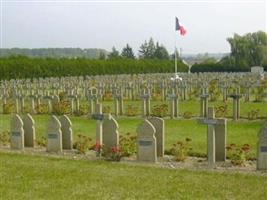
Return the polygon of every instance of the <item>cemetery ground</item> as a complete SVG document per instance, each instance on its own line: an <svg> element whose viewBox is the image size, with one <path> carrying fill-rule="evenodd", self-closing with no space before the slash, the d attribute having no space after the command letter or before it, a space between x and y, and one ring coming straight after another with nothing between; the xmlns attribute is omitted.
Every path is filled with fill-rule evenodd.
<svg viewBox="0 0 267 200"><path fill-rule="evenodd" d="M86 112L75 113L70 106L73 101L68 101L67 114L72 124L73 138L73 146L83 136L89 137L92 150L84 152L79 151L76 146L74 150L59 152L47 152L49 133L55 133L47 130L50 123L52 111L49 111L46 98L41 105L41 112L34 107L38 114L32 113L35 124L37 146L33 148L28 147L23 150L13 150L10 144L1 146L1 141L6 140L5 136L18 133L10 130L11 114L0 114L0 199L43 199L136 199L218 199L265 199L266 193L265 187L267 180L266 171L256 170L256 166L258 134L267 118L267 112L266 101L257 102L252 95L250 101L240 100L240 116L238 120L233 120L233 101L230 97L225 103L222 98L216 101L210 101L208 104L216 109L221 106L228 109L218 118L227 118L227 147L236 146L241 149L243 145L249 146L249 154L244 158L245 162L238 166L234 166L231 162L233 158L227 150L227 161L217 163L215 168L209 168L207 164L207 124L202 124L198 121L201 117L200 102L198 98L194 100L179 100L179 117L170 119L170 110L166 111L163 115L165 123L165 157L156 163L139 162L135 152L131 157L123 157L121 162L110 162L104 157L100 158L96 156L96 152L93 146L97 143L96 132L99 122L90 118L91 114L97 113L96 108L94 112L89 112L88 102L81 98L78 111L86 110ZM101 101L104 114L111 113L119 125L118 131L120 136L137 136L137 129L144 120L142 109L143 102L138 100L132 101L128 99L124 101L124 113L116 116L112 98L108 101ZM185 143L189 141L188 157L184 160L177 161L171 151L174 145ZM169 102L154 99L151 103L151 116L156 106L165 104L168 110ZM24 116L30 110L31 100L26 98L22 113L17 112L20 116ZM9 113L16 113L16 102L6 103ZM134 107L133 113L129 113L129 106ZM0 108L0 113L5 113L3 108ZM133 141L135 145L141 144L137 141ZM59 118L62 114L55 113ZM65 100L60 102L64 104Z"/></svg>
<svg viewBox="0 0 267 200"><path fill-rule="evenodd" d="M98 161L90 162L83 160L74 160L59 158L55 158L40 156L32 156L13 153L0 153L0 199L266 199L266 191L267 177L238 173L217 173L210 171L198 171L183 169L181 170L157 168L149 166L131 165L114 162Z"/></svg>

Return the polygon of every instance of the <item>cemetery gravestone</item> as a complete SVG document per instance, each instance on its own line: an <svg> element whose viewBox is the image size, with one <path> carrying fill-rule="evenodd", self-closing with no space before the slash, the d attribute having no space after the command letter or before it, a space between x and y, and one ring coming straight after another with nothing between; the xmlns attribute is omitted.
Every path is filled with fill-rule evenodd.
<svg viewBox="0 0 267 200"><path fill-rule="evenodd" d="M88 100L90 105L90 114L92 114L96 112L96 104L98 104L98 92L97 88L93 87L89 88Z"/></svg>
<svg viewBox="0 0 267 200"><path fill-rule="evenodd" d="M19 115L17 114L16 114L12 116L11 121L11 139L10 137L11 143L11 149L15 149L22 150L24 149L24 137L23 122Z"/></svg>
<svg viewBox="0 0 267 200"><path fill-rule="evenodd" d="M233 100L233 120L238 120L240 117L240 99L242 96L240 93L240 88L237 88L234 93L234 94L229 95L229 98L230 96Z"/></svg>
<svg viewBox="0 0 267 200"><path fill-rule="evenodd" d="M164 151L165 135L165 124L163 119L161 118L155 117L154 117L146 119L154 126L156 132L155 133L156 140L157 144L157 156L159 157L163 157L164 155Z"/></svg>
<svg viewBox="0 0 267 200"><path fill-rule="evenodd" d="M97 144L102 145L103 143L103 120L106 119L110 120L111 119L111 115L109 114L103 114L102 111L102 104L98 103L96 105L96 113L92 114L92 119L97 120L96 131L96 143L99 143Z"/></svg>
<svg viewBox="0 0 267 200"><path fill-rule="evenodd" d="M157 143L156 139L155 134L156 131L154 127L149 121L145 119L143 123L137 128L137 135L138 133L137 142L137 157L138 161L144 161L157 162Z"/></svg>
<svg viewBox="0 0 267 200"><path fill-rule="evenodd" d="M200 117L207 117L208 107L208 102L209 94L206 93L206 90L208 89L204 88L202 90L202 94L200 96Z"/></svg>
<svg viewBox="0 0 267 200"><path fill-rule="evenodd" d="M172 93L168 96L170 100L170 117L173 118L178 117L178 96L179 95L175 94L175 90L173 89L172 88Z"/></svg>
<svg viewBox="0 0 267 200"><path fill-rule="evenodd" d="M24 126L23 125L24 131L24 135L25 147L34 147L35 143L35 122L31 115L29 114L28 114L23 118L23 122Z"/></svg>
<svg viewBox="0 0 267 200"><path fill-rule="evenodd" d="M260 170L266 170L267 168L267 123L266 121L263 127L260 131L258 135L258 139L259 139L258 143L257 160L257 169Z"/></svg>
<svg viewBox="0 0 267 200"><path fill-rule="evenodd" d="M208 125L207 141L208 159L208 165L212 167L215 163L217 161L225 161L226 159L226 142L227 124L227 120L225 119L215 119L214 111L214 107L209 107L208 110L208 117L200 121L203 123Z"/></svg>
<svg viewBox="0 0 267 200"><path fill-rule="evenodd" d="M113 90L114 102L114 106L115 116L122 115L123 115L123 96L121 87L120 89L119 89L117 88Z"/></svg>
<svg viewBox="0 0 267 200"><path fill-rule="evenodd" d="M150 97L151 99L150 93L148 89L144 89L143 92L142 96L141 94L142 102L142 109L143 117L151 115L150 114Z"/></svg>
<svg viewBox="0 0 267 200"><path fill-rule="evenodd" d="M60 100L59 96L58 95L54 95L52 98L51 102L52 104L52 110L55 111L55 106L57 106L59 104Z"/></svg>
<svg viewBox="0 0 267 200"><path fill-rule="evenodd" d="M31 114L36 114L35 105L35 98L37 98L33 95L31 95L29 96L30 100L31 104L30 102L31 106Z"/></svg>
<svg viewBox="0 0 267 200"><path fill-rule="evenodd" d="M47 133L47 151L50 152L61 152L62 150L62 139L61 124L59 120L58 120L56 116L52 115L52 116L48 124Z"/></svg>
<svg viewBox="0 0 267 200"><path fill-rule="evenodd" d="M107 150L111 150L112 147L118 147L119 145L119 137L118 126L119 128L117 121L111 116L110 118L106 119L104 119L103 124L103 142L104 146Z"/></svg>
<svg viewBox="0 0 267 200"><path fill-rule="evenodd" d="M65 115L64 115L62 116L61 116L59 120L61 124L62 140L62 147L63 149L72 150L73 146L73 139L72 124L69 118Z"/></svg>

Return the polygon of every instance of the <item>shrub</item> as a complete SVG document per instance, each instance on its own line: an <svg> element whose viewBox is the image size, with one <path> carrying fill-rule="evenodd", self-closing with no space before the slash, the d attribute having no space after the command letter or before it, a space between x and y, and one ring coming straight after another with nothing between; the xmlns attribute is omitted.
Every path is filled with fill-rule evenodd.
<svg viewBox="0 0 267 200"><path fill-rule="evenodd" d="M136 154L137 150L136 143L137 137L132 135L129 133L125 134L127 135L120 135L119 142L121 148L120 148L122 155L123 156L128 157L133 155Z"/></svg>
<svg viewBox="0 0 267 200"><path fill-rule="evenodd" d="M215 109L215 116L218 117L225 117L228 111L228 108L226 104L224 105L216 106Z"/></svg>
<svg viewBox="0 0 267 200"><path fill-rule="evenodd" d="M53 113L57 115L62 115L71 113L71 106L69 101L61 101L59 102L54 104L53 107Z"/></svg>
<svg viewBox="0 0 267 200"><path fill-rule="evenodd" d="M62 101L66 99L67 94L65 92L61 92L60 91L59 96L60 101Z"/></svg>
<svg viewBox="0 0 267 200"><path fill-rule="evenodd" d="M8 102L5 104L3 104L3 113L6 114L14 113L15 111L15 103L8 101L10 102Z"/></svg>
<svg viewBox="0 0 267 200"><path fill-rule="evenodd" d="M248 118L249 120L253 120L258 118L259 112L261 110L257 109L256 110L252 110L249 112L248 113Z"/></svg>
<svg viewBox="0 0 267 200"><path fill-rule="evenodd" d="M47 145L47 139L46 138L42 136L41 138L36 140L37 145L42 147L46 147Z"/></svg>
<svg viewBox="0 0 267 200"><path fill-rule="evenodd" d="M199 90L195 89L193 90L192 91L188 93L189 100L196 100L200 94Z"/></svg>
<svg viewBox="0 0 267 200"><path fill-rule="evenodd" d="M48 114L49 108L48 110L48 105L46 104L40 104L38 105L37 105L35 109L37 114Z"/></svg>
<svg viewBox="0 0 267 200"><path fill-rule="evenodd" d="M92 140L90 137L83 135L79 134L77 137L76 141L73 144L73 148L79 151L78 152L78 153L85 154L88 150L92 149L93 145Z"/></svg>
<svg viewBox="0 0 267 200"><path fill-rule="evenodd" d="M184 112L183 116L185 119L189 119L193 117L193 113L188 111Z"/></svg>
<svg viewBox="0 0 267 200"><path fill-rule="evenodd" d="M108 100L113 100L113 96L112 91L108 90L106 91L105 92L103 98L103 99Z"/></svg>
<svg viewBox="0 0 267 200"><path fill-rule="evenodd" d="M228 157L233 165L241 166L245 166L245 161L249 160L250 158L250 154L252 147L248 144L244 144L243 146L239 147L235 144L230 144L230 145L226 147L228 155Z"/></svg>
<svg viewBox="0 0 267 200"><path fill-rule="evenodd" d="M166 104L159 104L161 105L157 105L153 106L152 111L152 116L160 117L164 117L167 116L168 112L168 105Z"/></svg>
<svg viewBox="0 0 267 200"><path fill-rule="evenodd" d="M189 155L189 151L192 150L191 145L191 141L193 141L189 138L186 138L185 141L178 141L174 144L173 145L170 151L171 151L172 155L174 155L177 161L185 161L185 160L188 156Z"/></svg>
<svg viewBox="0 0 267 200"><path fill-rule="evenodd" d="M88 111L89 109L87 105L82 104L82 105L79 106L79 110L77 111L78 110L74 111L73 115L74 114L76 116L80 116L88 114Z"/></svg>
<svg viewBox="0 0 267 200"><path fill-rule="evenodd" d="M105 113L111 113L111 109L110 106L103 106L102 112Z"/></svg>
<svg viewBox="0 0 267 200"><path fill-rule="evenodd" d="M2 145L6 145L10 143L10 133L7 131L2 131L4 132L0 133L0 144Z"/></svg>
<svg viewBox="0 0 267 200"><path fill-rule="evenodd" d="M107 160L114 161L120 161L122 157L121 149L118 147L115 146L110 149L105 149L105 147L103 151L105 152L103 154Z"/></svg>
<svg viewBox="0 0 267 200"><path fill-rule="evenodd" d="M261 86L259 87L255 90L255 102L262 102L264 98L263 94L264 96L264 93L265 87Z"/></svg>
<svg viewBox="0 0 267 200"><path fill-rule="evenodd" d="M126 116L137 116L138 112L138 107L137 106L129 105L126 107L126 114L125 112Z"/></svg>

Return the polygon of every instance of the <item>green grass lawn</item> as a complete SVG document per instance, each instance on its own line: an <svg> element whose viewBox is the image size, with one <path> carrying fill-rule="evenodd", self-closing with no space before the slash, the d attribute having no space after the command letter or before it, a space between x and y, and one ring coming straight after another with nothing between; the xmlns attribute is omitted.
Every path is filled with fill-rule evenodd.
<svg viewBox="0 0 267 200"><path fill-rule="evenodd" d="M192 138L192 143L193 151L199 153L206 153L206 146L207 126L200 124L195 120L177 119L165 119L165 149L169 149L177 140L183 140L187 137ZM256 151L257 135L262 126L263 121L259 120L255 121L246 121L242 120L236 122L229 120L228 124L227 137L227 143L229 144L234 143L240 145L247 143L253 146L252 154L255 156ZM73 126L74 139L78 134L81 134L89 136L93 139L95 139L96 125L96 121L88 119L87 117L76 117L70 116ZM117 119L119 126L119 134L125 134L129 132L136 136L136 130L138 126L142 121L142 119L134 118L119 118ZM36 134L38 139L42 136L46 136L46 130L49 118L49 115L33 115L36 125ZM0 115L0 130L2 131L10 129L10 115Z"/></svg>
<svg viewBox="0 0 267 200"><path fill-rule="evenodd" d="M158 168L147 166L140 166L117 163L112 163L105 161L93 161L73 160L57 158L23 155L7 153L0 153L0 199L69 199L99 199L103 200L108 199L146 199L206 199L266 199L267 193L266 187L267 183L267 177L236 173L197 171L170 169Z"/></svg>

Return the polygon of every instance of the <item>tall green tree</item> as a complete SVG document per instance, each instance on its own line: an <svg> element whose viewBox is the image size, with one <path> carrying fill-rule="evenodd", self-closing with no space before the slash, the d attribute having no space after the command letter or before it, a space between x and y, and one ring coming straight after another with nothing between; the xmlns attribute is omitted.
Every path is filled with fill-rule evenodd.
<svg viewBox="0 0 267 200"><path fill-rule="evenodd" d="M126 44L126 48L125 46L122 50L121 56L124 58L136 59L135 58L135 56L133 50L129 45L130 44Z"/></svg>
<svg viewBox="0 0 267 200"><path fill-rule="evenodd" d="M112 47L112 51L108 56L109 59L116 59L120 58L120 55L118 50L114 47Z"/></svg>
<svg viewBox="0 0 267 200"><path fill-rule="evenodd" d="M245 34L244 36L239 36L241 35L235 34L232 38L228 38L227 41L229 42L231 49L231 53L229 59L233 57L236 66L247 67L253 66L256 65L264 65L267 45L267 35L265 32L259 31L258 32Z"/></svg>
<svg viewBox="0 0 267 200"><path fill-rule="evenodd" d="M148 59L152 59L156 57L154 57L156 48L154 42L153 38L150 38L148 43L146 40L143 44L141 44L139 52L139 57L141 58Z"/></svg>
<svg viewBox="0 0 267 200"><path fill-rule="evenodd" d="M159 59L166 60L170 58L169 54L167 50L162 44L160 46L158 42L157 41L156 45L154 55L153 57L157 59Z"/></svg>
<svg viewBox="0 0 267 200"><path fill-rule="evenodd" d="M145 41L143 44L141 44L139 52L139 57L142 58L146 58L148 54L147 52L148 50L148 44L146 40Z"/></svg>

